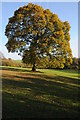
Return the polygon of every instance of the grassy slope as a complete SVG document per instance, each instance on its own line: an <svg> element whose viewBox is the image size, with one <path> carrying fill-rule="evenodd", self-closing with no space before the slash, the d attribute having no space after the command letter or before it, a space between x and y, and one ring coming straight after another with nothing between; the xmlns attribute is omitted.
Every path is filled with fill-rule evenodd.
<svg viewBox="0 0 80 120"><path fill-rule="evenodd" d="M31 72L29 68L25 69L25 68L4 67L3 68L2 72L3 94L3 118L6 117L6 118L8 117L15 118L13 117L24 118L39 117L46 118L44 117L51 118L49 117L55 118L59 117L60 118L64 117L68 118L72 117L73 118L78 116L79 115L79 111L78 110L80 107L79 97L78 93L80 88L78 76L78 71L64 70L54 70L42 69L38 69L36 73Z"/></svg>
<svg viewBox="0 0 80 120"><path fill-rule="evenodd" d="M14 61L22 63L22 60L14 60Z"/></svg>

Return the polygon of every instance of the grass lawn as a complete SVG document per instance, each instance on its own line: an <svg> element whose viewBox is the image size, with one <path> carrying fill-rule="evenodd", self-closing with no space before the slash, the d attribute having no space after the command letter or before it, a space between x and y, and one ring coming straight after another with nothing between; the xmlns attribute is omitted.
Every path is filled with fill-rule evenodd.
<svg viewBox="0 0 80 120"><path fill-rule="evenodd" d="M31 72L31 69L29 68L25 68L7 67L2 67L2 99L3 97L2 104L2 113L3 118L75 118L79 116L80 103L79 92L80 86L80 82L79 78L80 74L78 74L78 71L72 70L57 70L41 69L37 69L37 72Z"/></svg>
<svg viewBox="0 0 80 120"><path fill-rule="evenodd" d="M22 60L14 60L14 61L22 63Z"/></svg>

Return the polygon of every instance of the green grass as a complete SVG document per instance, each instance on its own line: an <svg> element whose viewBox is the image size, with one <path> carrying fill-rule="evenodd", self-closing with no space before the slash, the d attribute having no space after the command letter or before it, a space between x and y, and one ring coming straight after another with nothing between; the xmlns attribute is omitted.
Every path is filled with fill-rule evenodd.
<svg viewBox="0 0 80 120"><path fill-rule="evenodd" d="M22 63L22 60L14 60L14 61Z"/></svg>
<svg viewBox="0 0 80 120"><path fill-rule="evenodd" d="M46 118L75 118L79 116L79 111L78 111L80 107L79 88L80 90L80 81L78 76L80 75L77 70L57 70L41 69L37 69L37 72L31 72L31 70L30 68L26 68L8 67L2 67L2 88L3 106L2 110L3 114L3 118L41 118L39 117Z"/></svg>

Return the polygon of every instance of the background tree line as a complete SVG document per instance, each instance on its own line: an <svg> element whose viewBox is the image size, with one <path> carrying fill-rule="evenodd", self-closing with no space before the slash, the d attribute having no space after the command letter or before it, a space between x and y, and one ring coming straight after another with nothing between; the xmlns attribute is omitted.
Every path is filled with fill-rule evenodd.
<svg viewBox="0 0 80 120"><path fill-rule="evenodd" d="M51 69L80 69L80 58L77 58L75 57L71 60L73 61L72 64L67 64L69 63L64 64L63 65L64 61L61 61L57 60L57 62L54 58L54 61L51 61L46 58L44 59L40 59L40 63L39 61L35 64L37 64L37 68L39 68L46 69L44 68ZM10 57L9 59L3 58L4 59L0 59L0 66L3 65L1 66L6 66L19 67L32 67L32 65L28 63L24 64L21 60L17 61L18 60L12 60Z"/></svg>

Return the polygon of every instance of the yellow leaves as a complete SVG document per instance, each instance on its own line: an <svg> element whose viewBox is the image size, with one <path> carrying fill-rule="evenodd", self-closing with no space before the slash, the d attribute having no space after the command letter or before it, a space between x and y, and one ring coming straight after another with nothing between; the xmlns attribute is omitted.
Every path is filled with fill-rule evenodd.
<svg viewBox="0 0 80 120"><path fill-rule="evenodd" d="M30 11L36 12L43 11L43 8L40 6L39 6L36 4L29 3L27 6Z"/></svg>
<svg viewBox="0 0 80 120"><path fill-rule="evenodd" d="M57 36L57 32L54 32L54 36Z"/></svg>
<svg viewBox="0 0 80 120"><path fill-rule="evenodd" d="M63 42L60 40L58 40L58 43L61 44Z"/></svg>
<svg viewBox="0 0 80 120"><path fill-rule="evenodd" d="M62 47L65 47L65 43L63 41L62 43Z"/></svg>
<svg viewBox="0 0 80 120"><path fill-rule="evenodd" d="M44 41L42 45L44 47L48 45L47 43L48 43L45 39L45 43Z"/></svg>
<svg viewBox="0 0 80 120"><path fill-rule="evenodd" d="M63 30L59 30L61 31L59 32L61 36L65 34L64 33Z"/></svg>
<svg viewBox="0 0 80 120"><path fill-rule="evenodd" d="M45 43L43 43L43 48L45 45Z"/></svg>
<svg viewBox="0 0 80 120"><path fill-rule="evenodd" d="M57 42L55 43L60 45L61 44L62 46L62 42L61 39L56 39L53 41Z"/></svg>
<svg viewBox="0 0 80 120"><path fill-rule="evenodd" d="M43 8L42 7L37 5L36 3L34 6L36 11L43 11Z"/></svg>
<svg viewBox="0 0 80 120"><path fill-rule="evenodd" d="M52 49L54 48L50 47L49 50L49 52L52 52Z"/></svg>
<svg viewBox="0 0 80 120"><path fill-rule="evenodd" d="M61 62L62 60L62 63L65 63L65 58L62 58Z"/></svg>
<svg viewBox="0 0 80 120"><path fill-rule="evenodd" d="M46 38L45 41L47 44L49 39L47 38Z"/></svg>
<svg viewBox="0 0 80 120"><path fill-rule="evenodd" d="M52 22L48 22L47 28L54 31L53 24Z"/></svg>
<svg viewBox="0 0 80 120"><path fill-rule="evenodd" d="M39 16L39 13L37 13L33 16L36 18L40 17Z"/></svg>
<svg viewBox="0 0 80 120"><path fill-rule="evenodd" d="M10 18L9 17L9 21L12 23L14 23L16 19L14 16Z"/></svg>
<svg viewBox="0 0 80 120"><path fill-rule="evenodd" d="M54 39L56 44L58 43L58 40L56 39Z"/></svg>
<svg viewBox="0 0 80 120"><path fill-rule="evenodd" d="M70 26L69 22L67 21L64 22L64 23L66 30L68 30L69 31L71 27Z"/></svg>
<svg viewBox="0 0 80 120"><path fill-rule="evenodd" d="M30 3L27 5L28 9L30 9L34 6L32 5L34 4Z"/></svg>
<svg viewBox="0 0 80 120"><path fill-rule="evenodd" d="M56 21L58 19L58 15L57 14L53 14L53 16L55 19Z"/></svg>
<svg viewBox="0 0 80 120"><path fill-rule="evenodd" d="M32 32L33 35L36 35L36 31L34 29Z"/></svg>
<svg viewBox="0 0 80 120"><path fill-rule="evenodd" d="M70 63L72 64L73 61L70 57Z"/></svg>
<svg viewBox="0 0 80 120"><path fill-rule="evenodd" d="M50 15L51 15L51 11L48 9L47 9L43 11L45 12L43 13Z"/></svg>
<svg viewBox="0 0 80 120"><path fill-rule="evenodd" d="M17 14L17 18L19 18L19 19L24 17L24 15L22 14Z"/></svg>
<svg viewBox="0 0 80 120"><path fill-rule="evenodd" d="M64 68L64 64L61 63L60 66L60 68L64 69L62 68Z"/></svg>
<svg viewBox="0 0 80 120"><path fill-rule="evenodd" d="M54 42L55 40L54 36L51 36L51 38Z"/></svg>
<svg viewBox="0 0 80 120"><path fill-rule="evenodd" d="M59 59L58 61L55 57L53 60L53 67L56 68L60 66L60 64Z"/></svg>
<svg viewBox="0 0 80 120"><path fill-rule="evenodd" d="M45 27L46 23L45 17L43 13L44 12L36 12L34 16L34 26L36 26L36 28L40 28L40 29Z"/></svg>
<svg viewBox="0 0 80 120"><path fill-rule="evenodd" d="M42 35L44 34L44 30L41 31Z"/></svg>
<svg viewBox="0 0 80 120"><path fill-rule="evenodd" d="M31 27L28 28L28 33L31 33Z"/></svg>
<svg viewBox="0 0 80 120"><path fill-rule="evenodd" d="M69 41L70 39L70 35L68 35L64 38Z"/></svg>
<svg viewBox="0 0 80 120"><path fill-rule="evenodd" d="M56 62L56 58L54 58L53 61L54 64Z"/></svg>
<svg viewBox="0 0 80 120"><path fill-rule="evenodd" d="M37 12L34 16L35 19L36 17L36 20L40 20L37 22L44 20L45 20L45 16L44 16L43 12L39 11L41 12Z"/></svg>
<svg viewBox="0 0 80 120"><path fill-rule="evenodd" d="M21 33L19 32L21 31L16 31L15 34L17 38Z"/></svg>
<svg viewBox="0 0 80 120"><path fill-rule="evenodd" d="M59 31L54 32L55 37L64 39L64 32L61 30Z"/></svg>

